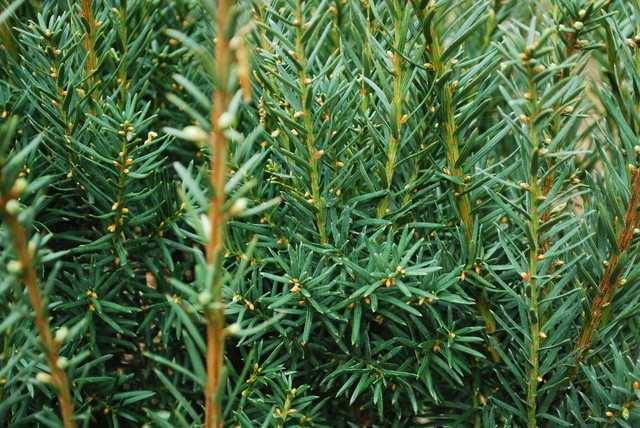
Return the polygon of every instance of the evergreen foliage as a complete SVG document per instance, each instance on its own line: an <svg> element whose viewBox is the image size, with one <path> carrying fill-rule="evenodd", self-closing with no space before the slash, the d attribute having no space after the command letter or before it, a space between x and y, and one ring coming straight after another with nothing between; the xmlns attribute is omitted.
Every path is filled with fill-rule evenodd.
<svg viewBox="0 0 640 428"><path fill-rule="evenodd" d="M637 0L436 0L49 0L0 2L0 426L105 427L414 427L418 426L553 427L640 426L640 161L640 5Z"/></svg>

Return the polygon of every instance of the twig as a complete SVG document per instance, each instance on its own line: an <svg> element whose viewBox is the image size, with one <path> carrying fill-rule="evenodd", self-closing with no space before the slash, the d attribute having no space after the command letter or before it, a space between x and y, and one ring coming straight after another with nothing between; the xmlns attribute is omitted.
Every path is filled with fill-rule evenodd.
<svg viewBox="0 0 640 428"><path fill-rule="evenodd" d="M393 56L393 97L392 104L394 108L390 113L391 130L387 154L387 161L385 165L385 177L387 190L391 190L393 176L396 165L400 143L402 138L401 129L403 124L406 119L403 115L402 105L403 95L403 86L404 74L402 64L402 56L398 53L402 52L403 48L400 44L403 38L400 29L401 22L403 21L403 11L404 7L402 2L395 1L395 27L393 47L395 52ZM389 192L380 201L377 212L377 217L382 218L387 214L389 202Z"/></svg>
<svg viewBox="0 0 640 428"><path fill-rule="evenodd" d="M459 157L459 146L456 134L455 112L453 104L452 93L455 89L446 81L439 92L441 105L440 107L442 120L445 134L443 143L447 159L448 169L444 172L455 177L463 177L464 171L457 164ZM453 184L452 206L464 228L466 241L468 247L473 239L473 231L474 227L469 196L464 184ZM487 292L483 291L474 293L474 299L479 312L484 322L487 333L499 344L498 338L494 334L496 330L496 322L490 310ZM442 78L446 71L446 66L442 61L441 57L443 49L435 29L431 29L432 33L428 36L431 41L431 45L428 49L431 62L430 66L438 79ZM494 361L499 363L500 357L496 350L488 342L488 349ZM463 271L462 279L466 278Z"/></svg>
<svg viewBox="0 0 640 428"><path fill-rule="evenodd" d="M599 294L593 301L590 311L591 317L590 321L584 323L577 339L575 348L576 354L575 364L579 363L584 358L585 353L592 344L595 331L599 328L604 312L611 303L613 297L617 290L623 286L626 282L623 278L618 278L614 277L613 273L622 271L619 266L620 262L620 254L624 253L628 248L634 236L634 229L638 228L639 216L637 211L640 204L640 170L634 170L632 177L634 181L631 198L625 216L625 224L623 229L618 237L617 242L618 251L613 251L607 263L604 274L598 286Z"/></svg>
<svg viewBox="0 0 640 428"><path fill-rule="evenodd" d="M91 0L82 0L81 6L82 16L87 21L89 29L85 35L83 43L88 56L86 66L86 75L89 76L87 80L88 87L86 88L93 94L91 90L91 85L93 81L93 77L92 75L95 71L97 67L97 55L95 50L96 34L96 22L93 13Z"/></svg>
<svg viewBox="0 0 640 428"><path fill-rule="evenodd" d="M210 198L208 217L211 228L206 250L208 268L213 270L212 280L207 289L214 298L214 304L206 311L207 327L207 347L206 364L207 378L205 394L205 428L213 428L222 427L220 398L219 394L224 353L224 306L222 301L221 274L224 245L224 229L226 220L224 210L226 199L224 188L227 174L227 142L220 119L226 111L229 102L228 85L231 59L230 42L227 36L228 17L231 5L229 0L217 0L216 30L217 34L215 57L218 83L213 93L213 107L210 117L212 130L209 135L207 144L211 150L211 185L214 195Z"/></svg>
<svg viewBox="0 0 640 428"><path fill-rule="evenodd" d="M301 69L299 75L299 81L301 93L301 103L303 107L302 111L305 130L305 143L308 153L308 159L311 170L311 189L312 203L316 209L317 224L318 232L320 236L320 241L323 245L328 242L328 238L326 230L325 206L320 189L319 160L323 152L316 149L314 145L316 140L313 129L312 118L308 106L312 105L312 101L307 99L313 93L309 89L312 84L312 80L307 75L305 69L306 69L307 61L302 40L303 33L302 24L303 20L302 9L302 1L297 1L295 10L296 18L298 22L296 34L297 55L301 65Z"/></svg>
<svg viewBox="0 0 640 428"><path fill-rule="evenodd" d="M0 211L3 215L6 226L13 239L13 247L17 255L22 281L27 289L34 314L35 322L42 343L45 356L51 374L48 382L55 388L64 428L75 428L74 413L74 407L67 377L65 371L61 368L60 359L58 352L59 346L54 340L51 333L51 328L46 313L46 307L43 303L35 263L35 249L29 247L27 233L20 223L17 213L7 205L15 204L21 192L15 184L13 190L7 195L0 198Z"/></svg>
<svg viewBox="0 0 640 428"><path fill-rule="evenodd" d="M541 216L538 210L539 199L543 196L544 189L541 189L536 175L532 172L530 177L529 190L529 214L531 218L530 224L532 240L530 244L528 270L522 275L527 285L526 293L529 299L529 328L530 350L528 359L531 365L529 372L527 384L527 419L529 428L537 428L537 390L540 379L539 374L540 322L538 308L538 291L536 282L540 247L538 229L541 223ZM539 109L537 93L537 86L530 66L526 58L529 75L529 83L530 105L531 111L528 119L529 133L529 140L532 145L532 158L537 155L539 140L535 124Z"/></svg>

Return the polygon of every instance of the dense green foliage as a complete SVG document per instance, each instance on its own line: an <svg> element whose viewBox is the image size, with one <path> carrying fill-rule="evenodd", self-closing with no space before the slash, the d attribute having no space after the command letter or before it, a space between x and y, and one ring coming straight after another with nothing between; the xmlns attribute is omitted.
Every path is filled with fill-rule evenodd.
<svg viewBox="0 0 640 428"><path fill-rule="evenodd" d="M254 427L575 426L640 426L640 256L640 5L637 0L462 1L444 0L257 0L239 2L221 18L213 0L43 0L19 2L0 0L0 253L0 426L62 426L60 397L47 374L56 363L67 376L78 426L202 426L212 305L209 284L223 283L226 375L221 393L224 426ZM210 176L212 116L225 131L227 145L225 252L219 269L207 259L213 193ZM231 41L233 78L221 79L214 54L222 36ZM32 288L39 288L52 333L43 335ZM211 114L213 90L232 94L221 118ZM227 21L226 36L215 33Z"/></svg>

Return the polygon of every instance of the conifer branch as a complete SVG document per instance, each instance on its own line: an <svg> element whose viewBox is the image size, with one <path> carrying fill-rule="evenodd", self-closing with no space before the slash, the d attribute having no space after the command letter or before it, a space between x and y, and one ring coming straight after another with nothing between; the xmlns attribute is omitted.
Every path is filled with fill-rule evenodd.
<svg viewBox="0 0 640 428"><path fill-rule="evenodd" d="M524 58L529 73L530 117L526 119L529 129L529 141L532 147L531 156L532 160L530 182L526 185L520 186L529 191L529 204L528 211L531 219L529 223L531 239L529 244L528 271L522 275L526 285L526 294L529 299L529 332L530 350L528 360L531 366L529 370L527 385L527 420L529 428L537 428L537 392L538 384L541 380L538 374L539 366L540 331L538 307L538 291L536 283L538 272L538 259L540 247L538 228L540 226L541 218L538 208L541 197L544 198L536 174L537 169L534 165L537 161L539 154L539 139L537 130L535 125L538 113L538 100L537 87L528 58Z"/></svg>
<svg viewBox="0 0 640 428"><path fill-rule="evenodd" d="M439 82L440 79L446 78L447 65L443 63L441 58L443 51L437 31L434 25L435 4L431 1L427 8L426 15L423 19L429 19L429 28L424 30L431 33L424 36L430 43L428 50L431 63L427 64L427 68L435 73L435 85L442 85L439 92L440 116L443 123L444 133L443 144L447 160L448 167L445 172L449 175L463 180L464 172L461 167L457 165L460 155L456 130L455 114L452 95L456 89L448 82ZM451 205L464 229L467 247L469 247L473 238L473 220L471 212L471 204L468 192L465 192L465 184L452 184L453 194L450 194ZM492 336L495 341L499 343L498 339L494 334L496 330L496 322L491 312L486 291L474 294L476 306L484 322L487 334ZM500 361L500 356L489 343L488 348L494 361ZM464 270L461 278L465 278Z"/></svg>
<svg viewBox="0 0 640 428"><path fill-rule="evenodd" d="M542 380L538 374L539 366L539 357L538 353L540 346L540 329L538 319L538 300L537 291L532 291L530 298L530 312L529 320L530 324L529 328L531 344L529 359L531 366L528 377L527 384L527 411L528 427L533 428L537 427L537 405L538 383ZM537 262L530 262L529 267L529 272L534 272L537 268ZM531 291L535 286L535 281L530 281Z"/></svg>
<svg viewBox="0 0 640 428"><path fill-rule="evenodd" d="M403 87L404 74L402 64L402 54L403 46L400 45L403 39L403 35L400 30L400 26L403 20L403 5L401 1L396 0L394 4L395 8L393 52L393 69L392 76L393 98L391 102L392 109L390 115L391 132L387 152L387 160L385 166L385 179L387 190L391 190L394 171L396 165L400 143L402 139L403 111ZM389 192L380 200L377 211L377 215L380 219L387 214L389 203Z"/></svg>
<svg viewBox="0 0 640 428"><path fill-rule="evenodd" d="M546 173L543 183L541 197L545 198L549 195L556 180L556 176L554 168L555 157L545 155L545 159L539 161L546 163ZM567 37L567 44L564 53L564 57L559 58L558 62L568 61L570 57L574 54L575 46L574 35L570 34ZM551 128L552 136L543 140L545 144L549 144L556 135L560 132L563 125L561 119L561 114L554 118ZM549 203L541 214L540 220L542 225L551 219L552 213L552 207ZM551 236L540 243L539 253L543 255L548 251L552 243ZM543 299L553 290L554 281L548 281L541 290L541 298ZM561 69L557 74L557 81L574 77L573 66L567 74ZM554 107L555 111L561 109L562 100L559 100ZM546 272L551 275L555 269L553 263ZM547 319L547 314L541 315L541 324L545 323Z"/></svg>
<svg viewBox="0 0 640 428"><path fill-rule="evenodd" d="M456 89L448 82L437 82L444 77L448 66L441 61L442 49L436 30L434 28L431 46L428 48L431 55L432 66L435 71L435 75L436 85L442 85L439 93L440 111L444 129L444 137L443 142L447 159L448 167L446 173L457 178L462 178L464 173L461 167L457 166L459 155L459 147L456 133L455 112L452 103L452 93ZM473 233L473 220L471 214L471 205L468 194L464 192L464 185L455 183L453 187L454 194L451 198L456 209L460 223L463 225L467 242L471 241Z"/></svg>
<svg viewBox="0 0 640 428"><path fill-rule="evenodd" d="M120 102L124 105L127 95L127 91L130 87L131 84L128 80L128 54L129 50L128 39L128 29L127 25L128 15L127 4L125 1L121 10L119 10L118 16L119 22L118 35L121 41L123 47L122 49L120 62L118 65L118 76L117 81L120 94Z"/></svg>
<svg viewBox="0 0 640 428"><path fill-rule="evenodd" d="M221 119L226 112L230 100L229 83L231 70L230 63L232 59L228 33L229 26L233 25L230 21L231 0L217 0L215 60L217 84L213 92L212 109L210 117L211 129L207 143L211 151L210 171L211 169L210 182L213 194L209 201L208 220L211 227L206 248L207 266L213 271L211 283L207 285L207 290L213 298L213 305L206 311L207 327L207 343L206 366L207 379L205 394L205 428L217 428L222 426L220 399L225 338L224 325L224 306L222 298L222 265L225 242L225 214L224 209L226 201L225 186L227 174L227 140Z"/></svg>
<svg viewBox="0 0 640 428"><path fill-rule="evenodd" d="M17 200L26 186L24 179L17 180L9 194L0 196L0 211L9 232L13 240L13 247L18 258L19 273L27 290L32 307L35 322L42 345L47 365L50 371L50 375L46 374L39 376L43 381L52 385L55 390L58 401L64 428L75 428L76 424L74 420L74 406L68 381L64 368L64 360L58 355L59 345L54 339L47 315L46 300L42 298L36 267L35 255L36 249L29 245L27 233L20 223L18 216L19 212Z"/></svg>
<svg viewBox="0 0 640 428"><path fill-rule="evenodd" d="M631 192L631 197L625 214L624 225L618 236L617 243L617 248L613 248L609 260L605 262L606 268L604 274L598 285L599 294L594 300L591 306L589 319L585 321L581 329L576 342L575 353L576 357L575 364L580 363L588 350L592 345L594 338L594 334L600 326L604 314L611 303L616 292L626 284L626 279L617 276L625 269L620 260L628 249L632 239L640 234L640 215L638 211L640 204L640 169L634 168L631 174L633 185Z"/></svg>
<svg viewBox="0 0 640 428"><path fill-rule="evenodd" d="M86 74L88 76L87 83L87 89L91 92L91 96L93 99L95 91L92 90L92 85L94 78L93 74L94 74L97 68L97 54L95 49L96 39L96 27L97 29L95 18L93 13L92 0L81 0L81 9L82 17L87 21L88 27L84 37L83 44L87 53Z"/></svg>
<svg viewBox="0 0 640 428"><path fill-rule="evenodd" d="M316 215L318 232L320 236L320 243L326 244L328 239L326 228L326 209L323 197L320 188L320 174L319 170L320 162L323 152L315 147L316 138L314 134L314 125L312 121L312 114L309 108L313 103L313 80L308 76L306 71L307 63L305 52L305 46L302 41L303 35L303 24L304 18L302 8L302 0L296 0L295 13L297 23L296 26L296 37L297 59L300 63L299 82L301 94L302 114L305 131L305 144L308 154L307 153L308 160L311 170L310 174L312 203L317 211Z"/></svg>

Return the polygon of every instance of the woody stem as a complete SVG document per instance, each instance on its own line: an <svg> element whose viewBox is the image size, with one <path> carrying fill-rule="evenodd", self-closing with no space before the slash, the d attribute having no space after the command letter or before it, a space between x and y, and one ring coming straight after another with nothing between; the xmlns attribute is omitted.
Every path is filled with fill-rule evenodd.
<svg viewBox="0 0 640 428"><path fill-rule="evenodd" d="M231 7L230 0L217 0L216 30L218 35L215 53L218 83L213 93L213 106L210 119L212 129L207 143L211 151L210 167L211 171L210 182L213 193L209 203L208 218L211 226L206 251L208 269L213 270L212 280L208 285L208 290L214 298L212 303L205 313L207 324L207 343L206 366L207 379L205 394L205 428L217 428L222 426L220 398L224 352L224 306L222 300L222 260L224 248L224 230L226 222L224 208L226 201L225 187L227 172L227 143L223 128L219 120L226 111L229 101L228 86L231 57L229 40L227 36L228 15Z"/></svg>
<svg viewBox="0 0 640 428"><path fill-rule="evenodd" d="M18 216L5 211L5 222L9 231L13 238L13 247L17 255L21 267L22 281L27 289L34 314L35 322L42 344L47 364L51 373L51 383L55 388L64 428L75 428L74 413L74 406L66 373L59 366L58 345L54 342L46 312L35 267L34 250L29 248L26 232L19 222ZM0 200L0 207L3 212L6 200Z"/></svg>

